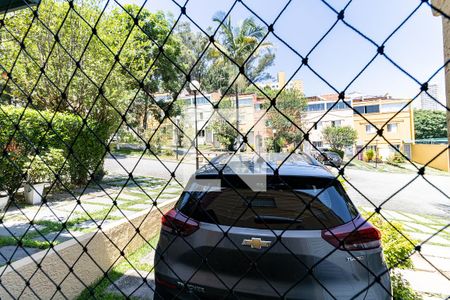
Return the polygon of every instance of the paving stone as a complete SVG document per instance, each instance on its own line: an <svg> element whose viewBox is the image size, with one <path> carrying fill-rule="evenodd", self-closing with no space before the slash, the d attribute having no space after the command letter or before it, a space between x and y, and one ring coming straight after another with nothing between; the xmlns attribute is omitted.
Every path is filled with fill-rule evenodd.
<svg viewBox="0 0 450 300"><path fill-rule="evenodd" d="M138 272L134 270L129 270L120 278L114 282L115 285L111 284L106 290L107 293L119 294L138 298L139 299L153 299L154 290L155 286L154 281L154 273L150 273L143 271ZM147 283L144 283L142 277L147 278Z"/></svg>
<svg viewBox="0 0 450 300"><path fill-rule="evenodd" d="M413 214L405 213L403 213L412 219L420 222L421 223L431 224L435 224L435 220L433 219L432 219L417 215Z"/></svg>
<svg viewBox="0 0 450 300"><path fill-rule="evenodd" d="M177 188L168 188L164 189L163 193L175 194L176 193L181 193L181 189Z"/></svg>
<svg viewBox="0 0 450 300"><path fill-rule="evenodd" d="M388 210L381 211L381 212L385 217L387 219L390 221L393 220L403 221L414 222L414 219L412 219L408 217L394 211Z"/></svg>
<svg viewBox="0 0 450 300"><path fill-rule="evenodd" d="M435 267L439 269L440 271L445 272L450 272L450 258L444 258L432 256L422 255L415 253L412 257L412 258L414 265L414 269L417 270L423 271L436 272L436 271Z"/></svg>
<svg viewBox="0 0 450 300"><path fill-rule="evenodd" d="M97 228L97 225L102 224L102 226L105 226L111 223L113 221L109 220L104 220L102 223L102 220L95 220L95 223L94 220L88 220L75 225L74 224L74 228L75 228L78 230L90 229Z"/></svg>
<svg viewBox="0 0 450 300"><path fill-rule="evenodd" d="M51 241L56 241L61 243L71 239L75 236L76 237L78 237L84 234L86 234L85 233L73 230L70 231L70 233L66 230L61 231L63 232L51 232L47 234L43 237L44 236L40 236L34 239L34 240L43 242L46 241L53 242Z"/></svg>
<svg viewBox="0 0 450 300"><path fill-rule="evenodd" d="M124 192L120 194L119 198L123 200L130 201L137 200L141 200L141 197L140 197L133 195L128 194L125 192ZM142 193L143 196L146 196L144 195L146 194Z"/></svg>
<svg viewBox="0 0 450 300"><path fill-rule="evenodd" d="M51 211L48 207L44 206L38 211L40 212L34 211L26 211L22 212L28 217L26 218L36 221L41 221L43 220L48 221L59 222L63 221L67 219L70 213L69 211L63 211L56 209L51 209Z"/></svg>
<svg viewBox="0 0 450 300"><path fill-rule="evenodd" d="M438 231L445 227L444 225L430 225L430 227L432 227L434 229L436 230L434 231ZM450 226L445 229L441 231L448 234L450 234Z"/></svg>
<svg viewBox="0 0 450 300"><path fill-rule="evenodd" d="M23 258L38 252L42 250L41 249L33 248L29 248L25 247L25 248L14 246L2 246L4 247L0 247L0 265L4 265L7 261L12 260L10 261L15 261Z"/></svg>
<svg viewBox="0 0 450 300"><path fill-rule="evenodd" d="M85 199L84 202L88 202L91 204L99 205L110 206L113 204L113 200L105 196L106 197L101 197L89 198Z"/></svg>
<svg viewBox="0 0 450 300"><path fill-rule="evenodd" d="M46 227L39 225L30 225L29 222L4 222L0 227L0 236L13 236L20 237L24 235L26 233L31 233L36 231L36 229L41 230Z"/></svg>
<svg viewBox="0 0 450 300"><path fill-rule="evenodd" d="M156 251L152 250L151 251L141 258L139 262L142 264L154 265L154 262L155 252Z"/></svg>
<svg viewBox="0 0 450 300"><path fill-rule="evenodd" d="M447 239L442 236L443 235L438 234L426 242L429 243L435 243L449 245L450 247L450 239ZM419 233L415 232L412 232L408 233L412 238L419 241L420 242L422 242L428 239L433 234Z"/></svg>
<svg viewBox="0 0 450 300"><path fill-rule="evenodd" d="M120 211L118 210L113 212L108 216L124 218L124 213L126 217L129 218L133 215L139 212L133 211L123 209L121 210Z"/></svg>
<svg viewBox="0 0 450 300"><path fill-rule="evenodd" d="M143 210L151 208L154 205L150 204L137 204L127 207L127 209L132 209Z"/></svg>
<svg viewBox="0 0 450 300"><path fill-rule="evenodd" d="M410 222L403 222L404 225L413 229L413 230L425 233L433 234L433 233L437 232L437 230L424 225Z"/></svg>
<svg viewBox="0 0 450 300"><path fill-rule="evenodd" d="M105 209L105 206L101 205L97 205L84 203L81 203L81 208L80 205L77 206L74 212L76 213L80 213L85 214L85 210L86 211L90 212L88 213L97 212Z"/></svg>
<svg viewBox="0 0 450 300"><path fill-rule="evenodd" d="M52 202L48 205L53 211L54 209L58 210L70 212L74 209L77 204L76 202L77 201L72 199L72 200L57 202Z"/></svg>
<svg viewBox="0 0 450 300"><path fill-rule="evenodd" d="M450 259L450 247L439 246L435 245L425 244L421 246L421 253L424 255L428 256L432 256L446 258Z"/></svg>
<svg viewBox="0 0 450 300"><path fill-rule="evenodd" d="M448 283L448 279L443 276L437 272L418 271L410 270L398 270L403 276L411 285L415 291L421 292L425 292L433 294L441 294L446 296L450 296L450 286Z"/></svg>

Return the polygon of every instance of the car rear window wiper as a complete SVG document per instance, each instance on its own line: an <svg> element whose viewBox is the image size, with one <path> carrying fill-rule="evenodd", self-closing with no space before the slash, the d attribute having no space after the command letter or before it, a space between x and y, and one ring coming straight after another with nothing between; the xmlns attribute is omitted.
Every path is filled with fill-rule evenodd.
<svg viewBox="0 0 450 300"><path fill-rule="evenodd" d="M297 223L302 223L302 220L298 219L290 218L286 217L272 216L268 215L265 215L261 216L257 216L254 218L255 222L255 223L260 224L266 223L275 224Z"/></svg>

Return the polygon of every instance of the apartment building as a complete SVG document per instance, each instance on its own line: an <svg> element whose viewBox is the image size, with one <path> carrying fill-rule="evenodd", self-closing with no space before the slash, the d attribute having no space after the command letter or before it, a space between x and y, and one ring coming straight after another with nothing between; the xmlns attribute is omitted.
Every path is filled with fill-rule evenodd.
<svg viewBox="0 0 450 300"><path fill-rule="evenodd" d="M356 152L367 145L366 149L373 149L381 159L385 159L395 152L395 148L409 155L409 145L414 138L414 129L413 110L407 99L394 99L390 97L381 97L365 98L364 97L352 99L354 108L353 119L354 127L357 132L358 137L356 145ZM383 128L383 137L377 135L377 129Z"/></svg>
<svg viewBox="0 0 450 300"><path fill-rule="evenodd" d="M216 147L220 147L212 127L213 120L219 117L219 115L212 116L214 112L213 104L217 103L221 99L221 95L217 93L210 93L212 94L197 95L196 99L192 93L178 98L185 103L183 115L183 125L192 136L194 136L195 126L195 98L197 105L197 127L199 132L198 139L199 145L206 144L212 144ZM253 146L262 144L260 140L256 141L254 129L257 128L257 136L262 131L260 122L254 127L256 115L255 110L259 110L260 106L257 100L256 94L241 94L238 96L239 106L239 131L244 134L248 132L248 143ZM220 109L219 112L229 123L236 127L236 102L235 95L225 98L231 100L231 109Z"/></svg>
<svg viewBox="0 0 450 300"><path fill-rule="evenodd" d="M278 90L282 88L285 87L285 89L294 89L302 93L304 93L304 85L302 80L298 79L291 79L288 83L285 72L278 72L277 75L277 80L275 81L265 81L267 82L258 83L259 88L270 87L271 89Z"/></svg>
<svg viewBox="0 0 450 300"><path fill-rule="evenodd" d="M309 134L311 143L305 143L303 149L304 151L308 153L314 150L314 146L318 148L330 146L323 140L322 133L323 129L329 126L337 127L340 126L353 126L353 121L352 100L348 97L343 101L338 99L338 94L328 94L319 96L307 97L308 104L307 104L305 120L305 129L310 130ZM353 151L352 147L345 150L349 156Z"/></svg>
<svg viewBox="0 0 450 300"><path fill-rule="evenodd" d="M407 99L395 99L388 95L380 96L370 96L354 93L346 96L345 100L338 100L338 94L333 94L308 97L307 111L305 121L306 129L310 131L310 140L313 145L317 147L329 147L323 139L322 132L325 127L330 126L352 126L357 132L357 139L356 146L345 149L346 155L351 155L363 148L372 149L377 152L382 159L388 158L390 154L394 152L394 147L409 155L409 145L413 139L414 135L413 110ZM305 144L304 151L309 152L313 150L312 144ZM385 139L377 135L377 128L383 127L383 135Z"/></svg>

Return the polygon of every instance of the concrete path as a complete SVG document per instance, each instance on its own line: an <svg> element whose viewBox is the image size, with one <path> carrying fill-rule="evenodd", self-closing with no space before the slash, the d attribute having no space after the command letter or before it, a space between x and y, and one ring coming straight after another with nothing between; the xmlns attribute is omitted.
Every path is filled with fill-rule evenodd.
<svg viewBox="0 0 450 300"><path fill-rule="evenodd" d="M0 227L0 250L0 267L8 261L14 261L27 256L27 250L30 255L42 249L38 248L48 248L51 243L60 243L77 237L91 231L97 230L98 225L105 225L131 216L143 210L153 207L154 200L158 203L168 201L179 196L182 189L177 183L172 181L167 185L168 181L160 178L135 176L134 181L130 181L125 177L110 175L101 183L102 189L95 186L90 187L86 190L80 189L72 192L78 194L76 198L67 193L50 195L48 204L33 206L27 205L11 206L4 215ZM30 248L19 247L13 257L12 253L20 240ZM61 224L66 220L70 226L67 230L61 231ZM113 207L113 200L117 201L117 207ZM81 199L81 204L77 204L76 199ZM33 224L29 224L32 219Z"/></svg>

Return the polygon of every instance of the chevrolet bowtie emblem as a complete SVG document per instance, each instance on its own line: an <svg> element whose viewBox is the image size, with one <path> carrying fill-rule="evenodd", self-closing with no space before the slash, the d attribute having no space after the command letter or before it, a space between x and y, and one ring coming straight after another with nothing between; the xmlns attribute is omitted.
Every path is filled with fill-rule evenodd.
<svg viewBox="0 0 450 300"><path fill-rule="evenodd" d="M245 239L243 240L242 245L247 246L249 246L254 249L260 249L263 247L268 247L271 245L271 241L265 241L260 239L262 238L252 238L250 239Z"/></svg>

